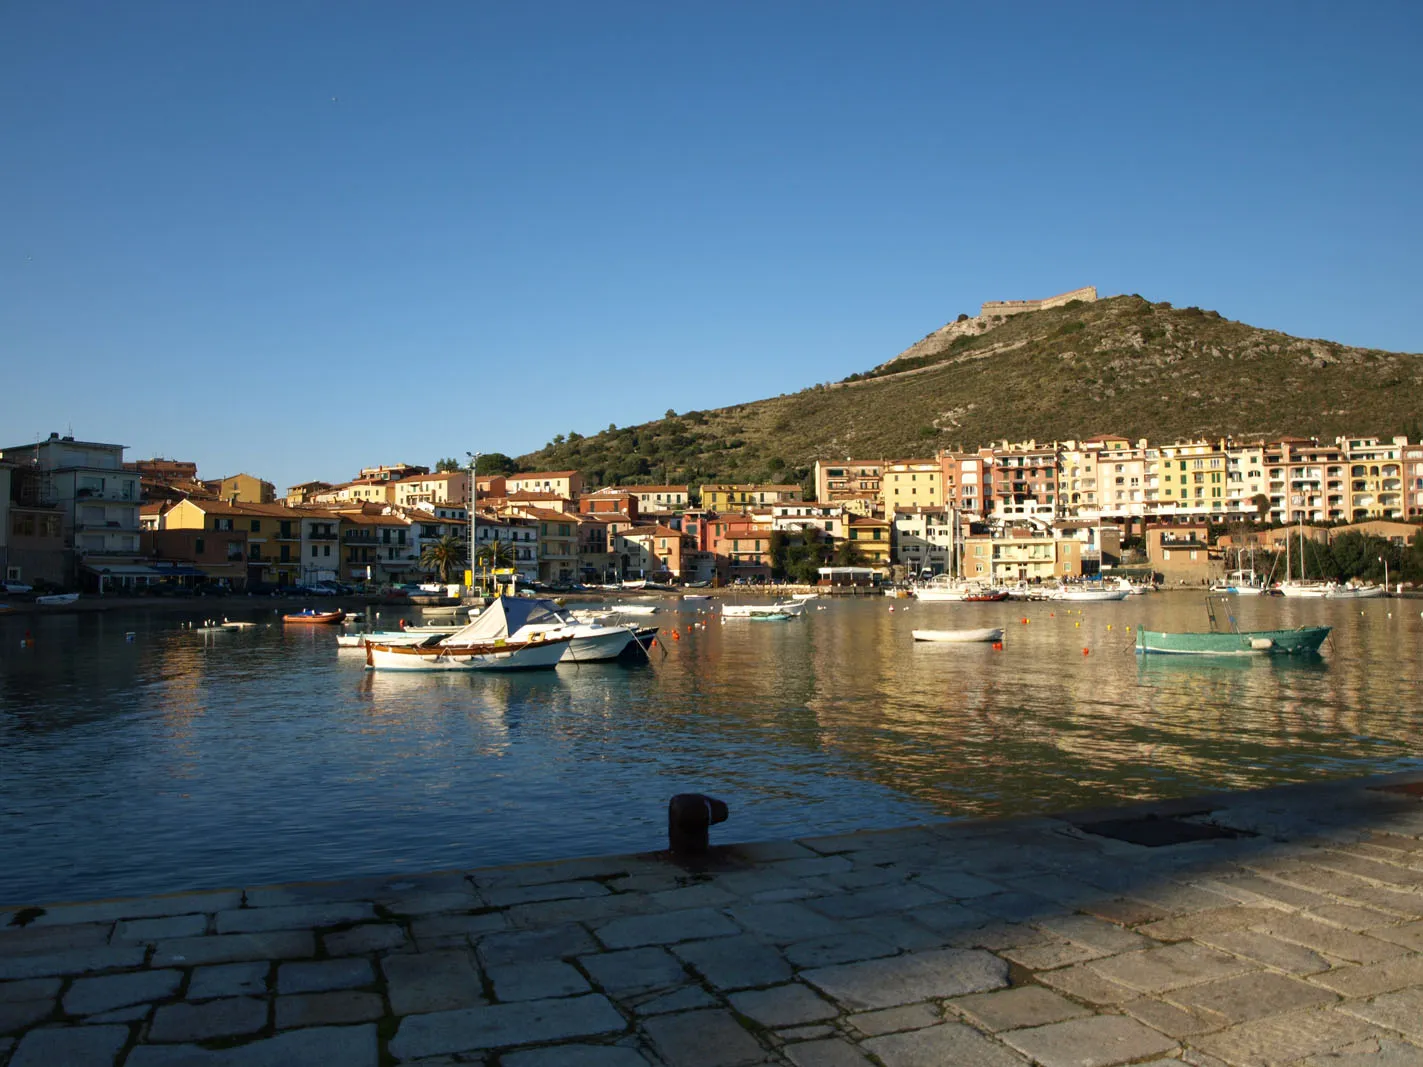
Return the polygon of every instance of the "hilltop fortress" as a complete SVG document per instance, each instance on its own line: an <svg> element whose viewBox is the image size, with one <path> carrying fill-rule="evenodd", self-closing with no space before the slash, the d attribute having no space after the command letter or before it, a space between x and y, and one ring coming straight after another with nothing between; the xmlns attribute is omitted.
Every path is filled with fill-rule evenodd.
<svg viewBox="0 0 1423 1067"><path fill-rule="evenodd" d="M1088 286L1040 300L985 301L981 306L979 318L1001 317L1062 306L1075 300L1089 303L1096 302L1098 298L1095 286Z"/></svg>
<svg viewBox="0 0 1423 1067"><path fill-rule="evenodd" d="M991 301L982 303L979 316L963 318L947 324L895 356L888 363L941 351L950 343L962 336L974 336L984 333L1013 315L1063 306L1073 301L1096 302L1098 298L1096 286L1088 286L1043 299Z"/></svg>

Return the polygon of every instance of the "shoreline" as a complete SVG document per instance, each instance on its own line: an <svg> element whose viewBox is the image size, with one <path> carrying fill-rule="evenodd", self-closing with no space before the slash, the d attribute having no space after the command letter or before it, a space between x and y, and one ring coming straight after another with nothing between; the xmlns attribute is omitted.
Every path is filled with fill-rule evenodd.
<svg viewBox="0 0 1423 1067"><path fill-rule="evenodd" d="M989 1065L1296 1062L1374 1052L1415 1064L1423 1048L1423 771L1003 819L986 819L715 847L702 862L675 862L659 851L441 872L0 909L0 1063L87 1062L138 1067L339 1062L360 1067L400 1063L498 1062L505 1067L781 1064L790 1067L964 1062Z"/></svg>

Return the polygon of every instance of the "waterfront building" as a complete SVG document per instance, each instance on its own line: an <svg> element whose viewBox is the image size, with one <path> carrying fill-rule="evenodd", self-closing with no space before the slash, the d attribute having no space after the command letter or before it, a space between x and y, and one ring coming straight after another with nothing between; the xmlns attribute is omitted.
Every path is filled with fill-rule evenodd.
<svg viewBox="0 0 1423 1067"><path fill-rule="evenodd" d="M53 529L58 525L62 548L60 584L100 592L129 588L147 579L150 570L141 562L139 536L140 474L123 466L124 445L81 441L54 433L46 440L0 449L0 458L10 467L12 489L21 499L11 499L10 538L15 539L14 526L19 522L27 552L43 554L54 540ZM8 562L5 567L19 566L23 575L25 564Z"/></svg>
<svg viewBox="0 0 1423 1067"><path fill-rule="evenodd" d="M886 518L867 516L850 516L846 523L846 540L860 553L864 564L887 576L892 564L891 551L891 522Z"/></svg>
<svg viewBox="0 0 1423 1067"><path fill-rule="evenodd" d="M939 454L942 499L939 503L948 508L957 507L965 517L981 518L992 512L994 456L992 449L986 448L972 452L958 451L944 451Z"/></svg>
<svg viewBox="0 0 1423 1067"><path fill-rule="evenodd" d="M394 503L394 487L395 479L375 477L367 477L333 486L329 489L316 492L310 497L310 502L322 504L377 504L382 505Z"/></svg>
<svg viewBox="0 0 1423 1067"><path fill-rule="evenodd" d="M682 532L664 525L634 527L618 535L615 550L620 558L622 578L681 579L684 575L684 553L688 546Z"/></svg>
<svg viewBox="0 0 1423 1067"><path fill-rule="evenodd" d="M1394 437L1388 441L1377 438L1341 438L1336 441L1346 452L1348 495L1347 517L1355 522L1371 519L1400 519L1406 514L1404 500L1404 454L1407 444L1407 437Z"/></svg>
<svg viewBox="0 0 1423 1067"><path fill-rule="evenodd" d="M554 471L552 472L527 472L505 476L505 493L511 497L519 493L530 493L551 494L571 501L579 499L583 487L583 477L579 471Z"/></svg>
<svg viewBox="0 0 1423 1067"><path fill-rule="evenodd" d="M898 507L942 507L944 503L944 479L940 461L936 458L886 460L882 466L880 514L891 516Z"/></svg>
<svg viewBox="0 0 1423 1067"><path fill-rule="evenodd" d="M720 484L700 486L700 507L719 513L737 511L751 507L763 507L778 503L800 501L804 495L799 485L774 484Z"/></svg>
<svg viewBox="0 0 1423 1067"><path fill-rule="evenodd" d="M770 523L761 523L750 513L727 513L718 515L709 524L708 549L715 558L718 573L723 581L750 580L766 581L771 577L770 533Z"/></svg>
<svg viewBox="0 0 1423 1067"><path fill-rule="evenodd" d="M324 582L335 582L341 580L341 517L338 513L312 509L298 512L301 534L299 583L308 586Z"/></svg>
<svg viewBox="0 0 1423 1067"><path fill-rule="evenodd" d="M399 463L388 465L381 465L360 470L355 481L373 481L394 482L411 477L430 473L430 468L426 466Z"/></svg>
<svg viewBox="0 0 1423 1067"><path fill-rule="evenodd" d="M1227 455L1224 441L1197 439L1146 450L1155 453L1148 461L1147 478L1156 497L1156 506L1148 512L1157 517L1170 517L1187 520L1208 519L1223 521L1227 515Z"/></svg>
<svg viewBox="0 0 1423 1067"><path fill-rule="evenodd" d="M1209 546L1209 527L1203 522L1187 525L1148 525L1145 534L1147 561L1166 584L1204 584L1222 578L1225 572L1219 549Z"/></svg>
<svg viewBox="0 0 1423 1067"><path fill-rule="evenodd" d="M533 582L540 579L540 541L538 520L511 513L498 513L480 508L476 527L476 552L494 543L501 543L506 547L513 562L513 568L520 581ZM468 542L468 526L466 522L463 532L464 539Z"/></svg>
<svg viewBox="0 0 1423 1067"><path fill-rule="evenodd" d="M622 490L636 498L640 511L649 513L682 512L689 506L689 485L648 485L646 486L629 486Z"/></svg>
<svg viewBox="0 0 1423 1067"><path fill-rule="evenodd" d="M140 532L141 549L153 566L155 573L165 569L177 577L181 585L214 584L236 591L246 590L248 571L247 555L248 531L234 528L220 531L200 527L172 529L153 527Z"/></svg>
<svg viewBox="0 0 1423 1067"><path fill-rule="evenodd" d="M1000 521L1011 522L1024 519L1050 522L1059 515L1058 484L1059 448L1056 442L1039 445L1036 440L1011 444L1005 440L991 449L993 474L991 504L991 514Z"/></svg>
<svg viewBox="0 0 1423 1067"><path fill-rule="evenodd" d="M814 465L814 475L816 500L822 504L844 501L851 498L864 498L879 499L882 487L882 461L856 460L848 458L842 462L825 462L817 460Z"/></svg>
<svg viewBox="0 0 1423 1067"><path fill-rule="evenodd" d="M275 486L270 482L245 473L240 473L235 475L203 482L203 486L216 498L233 502L263 504L271 504L275 502Z"/></svg>
<svg viewBox="0 0 1423 1067"><path fill-rule="evenodd" d="M626 514L635 520L640 514L641 498L630 489L610 486L582 495L578 502L578 509L581 514Z"/></svg>
<svg viewBox="0 0 1423 1067"><path fill-rule="evenodd" d="M1367 537L1377 538L1388 541L1395 546L1407 547L1423 528L1418 524L1384 520L1367 520L1333 528L1329 533L1331 540L1345 533L1357 533Z"/></svg>
<svg viewBox="0 0 1423 1067"><path fill-rule="evenodd" d="M1264 522L1268 516L1268 499L1263 512L1257 505L1261 498L1268 498L1268 486L1264 464L1265 445L1259 441L1247 443L1227 441L1225 445L1226 459L1226 508L1229 518L1254 518Z"/></svg>
<svg viewBox="0 0 1423 1067"><path fill-rule="evenodd" d="M467 504L469 497L469 474L463 470L414 475L394 481L392 502L396 507L407 508L423 503L440 504Z"/></svg>
<svg viewBox="0 0 1423 1067"><path fill-rule="evenodd" d="M160 517L158 530L194 530L212 534L240 533L246 536L241 542L245 554L240 576L228 565L238 561L229 555L218 570L203 571L215 580L225 580L235 588L249 588L254 585L298 585L303 541L301 526L302 512L279 505L189 499L177 503ZM157 538L154 544L171 553L187 542L181 539ZM212 547L205 539L201 547L192 539L195 553L205 559L212 560ZM235 538L212 538L212 544L233 545Z"/></svg>
<svg viewBox="0 0 1423 1067"><path fill-rule="evenodd" d="M332 490L334 486L330 483L322 481L311 481L289 487L283 501L289 506L295 506L315 502L315 498L321 493Z"/></svg>
<svg viewBox="0 0 1423 1067"><path fill-rule="evenodd" d="M822 504L814 502L774 504L770 509L772 530L786 532L799 532L809 529L819 530L835 541L845 537L846 511L840 504Z"/></svg>
<svg viewBox="0 0 1423 1067"><path fill-rule="evenodd" d="M1323 444L1312 438L1287 437L1266 443L1263 457L1270 500L1270 521L1291 526L1299 522L1316 523L1345 521L1348 516L1347 456L1337 443Z"/></svg>
<svg viewBox="0 0 1423 1067"><path fill-rule="evenodd" d="M418 581L423 573L419 560L419 551L411 535L411 521L400 515L362 510L340 512L341 566L342 579L349 582L383 585Z"/></svg>
<svg viewBox="0 0 1423 1067"><path fill-rule="evenodd" d="M578 579L580 569L578 519L575 513L546 508L510 504L500 513L532 520L537 524L538 542L538 580L552 584L572 583Z"/></svg>
<svg viewBox="0 0 1423 1067"><path fill-rule="evenodd" d="M972 532L964 538L962 571L965 577L986 581L994 585L1012 585L1021 581L1036 582L1080 576L1082 572L1081 552L1084 546L1072 528L1061 530L1035 523L1018 523L981 532Z"/></svg>
<svg viewBox="0 0 1423 1067"><path fill-rule="evenodd" d="M619 579L619 566L617 556L612 550L617 535L609 535L609 528L615 521L613 516L605 514L580 514L578 518L578 548L580 581L590 584L611 584Z"/></svg>
<svg viewBox="0 0 1423 1067"><path fill-rule="evenodd" d="M1404 505L1408 519L1423 517L1423 443L1405 447L1403 451L1404 459Z"/></svg>
<svg viewBox="0 0 1423 1067"><path fill-rule="evenodd" d="M952 567L954 550L952 510L942 507L906 507L895 509L892 518L891 540L892 562L903 567L909 576L949 573Z"/></svg>

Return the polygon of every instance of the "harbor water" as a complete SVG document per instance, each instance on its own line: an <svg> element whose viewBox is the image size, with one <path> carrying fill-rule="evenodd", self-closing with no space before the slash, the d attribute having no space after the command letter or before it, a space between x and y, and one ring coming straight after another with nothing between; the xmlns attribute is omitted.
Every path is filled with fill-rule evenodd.
<svg viewBox="0 0 1423 1067"><path fill-rule="evenodd" d="M664 846L666 798L684 790L712 793L731 804L731 821L713 839L754 840L890 826L933 819L1054 811L1092 804L1417 768L1423 723L1423 602L1248 599L1235 605L1242 630L1324 623L1335 628L1319 659L1136 657L1129 628L1204 629L1201 594L1169 593L1099 604L932 604L881 598L819 601L794 622L722 621L705 602L655 601L663 633L644 666L588 665L517 675L390 674L366 671L360 652L337 651L334 627L283 627L271 601L233 600L222 610L257 627L209 634L186 628L212 607L195 603L192 613L129 611L0 619L0 904L26 904L288 881L485 866L548 858L649 850ZM1004 646L914 644L911 629L1004 626Z"/></svg>

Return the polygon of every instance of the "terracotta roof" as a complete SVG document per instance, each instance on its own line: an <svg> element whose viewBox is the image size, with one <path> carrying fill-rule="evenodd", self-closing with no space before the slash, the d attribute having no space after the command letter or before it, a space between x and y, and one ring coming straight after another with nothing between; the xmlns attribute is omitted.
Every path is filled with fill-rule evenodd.
<svg viewBox="0 0 1423 1067"><path fill-rule="evenodd" d="M396 515L370 514L354 512L340 514L341 520L359 526L409 526L411 521Z"/></svg>
<svg viewBox="0 0 1423 1067"><path fill-rule="evenodd" d="M575 520L578 516L572 514L544 508L525 506L518 509L523 515L543 520L561 521L568 522Z"/></svg>
<svg viewBox="0 0 1423 1067"><path fill-rule="evenodd" d="M392 484L398 484L412 482L423 482L437 480L448 480L467 476L467 472L455 471L443 472L409 476L395 480Z"/></svg>
<svg viewBox="0 0 1423 1067"><path fill-rule="evenodd" d="M258 517L286 518L293 519L300 518L302 513L284 505L241 502L235 504L220 500L202 500L190 498L187 502L200 509L207 514Z"/></svg>

